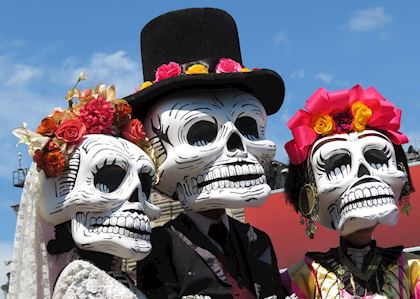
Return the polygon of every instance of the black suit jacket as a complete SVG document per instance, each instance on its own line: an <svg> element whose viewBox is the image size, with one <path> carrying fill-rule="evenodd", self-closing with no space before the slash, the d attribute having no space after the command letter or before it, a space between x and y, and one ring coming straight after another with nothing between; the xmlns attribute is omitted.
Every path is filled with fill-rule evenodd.
<svg viewBox="0 0 420 299"><path fill-rule="evenodd" d="M161 227L153 228L151 239L153 248L151 254L137 265L137 279L138 287L150 298L180 298L184 296L197 294L210 296L212 298L231 298L231 286L225 275L220 262L216 257L220 251L201 233L190 218L184 214L180 214L178 217ZM242 223L229 217L230 228L236 232L244 249L245 254L254 288L253 292L260 298L276 295L280 298L284 298L283 290L280 285L280 281L276 257L270 239L267 234L247 224Z"/></svg>

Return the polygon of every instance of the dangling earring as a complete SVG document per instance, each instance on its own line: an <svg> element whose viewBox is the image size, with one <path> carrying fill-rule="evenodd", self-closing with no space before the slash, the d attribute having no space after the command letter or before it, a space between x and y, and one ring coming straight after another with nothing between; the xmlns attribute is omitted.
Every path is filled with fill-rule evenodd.
<svg viewBox="0 0 420 299"><path fill-rule="evenodd" d="M411 205L409 199L409 194L414 191L412 187L409 182L409 179L407 171L403 163L399 162L401 163L398 163L398 169L405 173L406 179L406 181L402 189L400 198L398 201L398 205L403 213L407 215L409 215L409 211L411 210Z"/></svg>
<svg viewBox="0 0 420 299"><path fill-rule="evenodd" d="M313 182L305 184L300 191L299 196L299 209L301 214L301 218L300 223L306 225L306 233L309 238L312 239L314 238L314 235L317 229L316 225L313 223L317 220L318 212L318 198L317 191L315 186Z"/></svg>

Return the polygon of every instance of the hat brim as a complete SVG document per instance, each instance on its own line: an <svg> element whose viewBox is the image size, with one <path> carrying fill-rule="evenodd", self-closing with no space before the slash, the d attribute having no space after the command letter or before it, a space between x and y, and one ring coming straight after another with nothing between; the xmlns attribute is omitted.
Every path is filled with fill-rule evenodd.
<svg viewBox="0 0 420 299"><path fill-rule="evenodd" d="M268 116L277 112L283 103L285 91L284 83L280 75L274 71L267 69L260 69L248 72L222 73L197 74L183 75L165 79L124 98L133 107L133 116L143 118L147 113L150 107L160 98L171 93L185 89L196 88L225 87L234 87L246 90L254 95L262 103Z"/></svg>

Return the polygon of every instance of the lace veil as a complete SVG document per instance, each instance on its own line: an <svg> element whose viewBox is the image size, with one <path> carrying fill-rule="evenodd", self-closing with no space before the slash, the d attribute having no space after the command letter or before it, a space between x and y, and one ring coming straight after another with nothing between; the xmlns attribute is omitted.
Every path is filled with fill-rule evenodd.
<svg viewBox="0 0 420 299"><path fill-rule="evenodd" d="M49 240L55 238L54 233L54 228L50 226L40 218L37 209L37 202L40 196L42 187L40 183L39 174L36 168L36 164L32 163L27 175L21 198L18 215L15 234L9 291L9 298L51 298L54 284L59 274L68 262L69 254L50 255L47 251L46 246Z"/></svg>

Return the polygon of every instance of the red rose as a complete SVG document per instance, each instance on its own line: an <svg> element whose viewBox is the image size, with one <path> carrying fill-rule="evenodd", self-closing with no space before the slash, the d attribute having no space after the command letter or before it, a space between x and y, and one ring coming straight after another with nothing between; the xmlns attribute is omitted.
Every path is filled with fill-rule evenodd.
<svg viewBox="0 0 420 299"><path fill-rule="evenodd" d="M80 140L86 133L86 127L84 123L77 119L73 120L68 120L62 123L57 129L55 133L57 138L58 139L62 140L67 143L74 144L80 141Z"/></svg>
<svg viewBox="0 0 420 299"><path fill-rule="evenodd" d="M131 119L127 125L124 128L122 132L122 136L129 141L135 144L137 144L141 141L145 140L146 136L144 131L143 126L141 121L137 119Z"/></svg>
<svg viewBox="0 0 420 299"><path fill-rule="evenodd" d="M157 68L154 82L158 82L165 79L176 76L180 75L182 70L181 69L180 65L174 62L169 62L168 64L164 64L161 66Z"/></svg>
<svg viewBox="0 0 420 299"><path fill-rule="evenodd" d="M37 167L41 169L45 169L44 158L44 152L42 150L38 149L34 152L33 159L33 160L37 165Z"/></svg>
<svg viewBox="0 0 420 299"><path fill-rule="evenodd" d="M242 68L241 64L229 58L221 58L216 66L216 73L226 73L239 72L243 69Z"/></svg>
<svg viewBox="0 0 420 299"><path fill-rule="evenodd" d="M38 133L45 136L52 136L57 127L57 125L53 117L45 117L40 124L37 129L37 133Z"/></svg>
<svg viewBox="0 0 420 299"><path fill-rule="evenodd" d="M115 108L114 118L114 122L117 126L119 128L124 127L127 123L131 117L132 108L131 107L125 100L117 100L114 106Z"/></svg>
<svg viewBox="0 0 420 299"><path fill-rule="evenodd" d="M56 177L60 175L61 175L64 170L65 166L65 159L64 155L61 151L57 150L56 150L49 152L45 153L44 158L44 162L45 168L43 169L45 173L47 178L52 177Z"/></svg>

